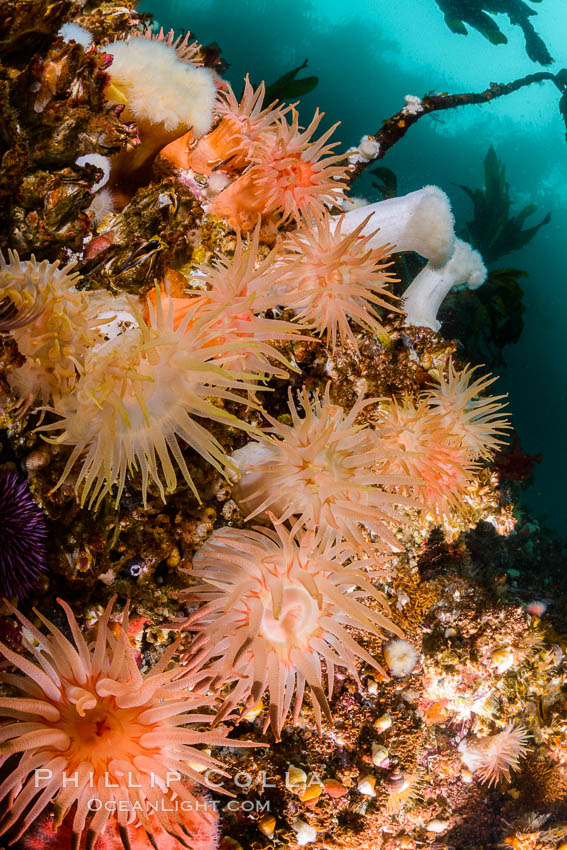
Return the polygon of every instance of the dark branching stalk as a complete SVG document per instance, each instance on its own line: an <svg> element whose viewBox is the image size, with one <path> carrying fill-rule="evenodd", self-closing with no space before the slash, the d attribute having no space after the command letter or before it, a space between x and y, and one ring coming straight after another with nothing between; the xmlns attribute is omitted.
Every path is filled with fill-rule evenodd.
<svg viewBox="0 0 567 850"><path fill-rule="evenodd" d="M456 94L443 93L426 95L421 99L422 110L418 112L409 112L405 107L388 119L383 122L382 126L373 136L379 144L379 150L373 159L357 163L348 177L351 184L367 167L385 156L389 149L403 138L411 126L423 117L431 113L473 104L487 103L502 96L510 94L530 85L547 81L553 82L560 92L559 109L567 130L567 69L563 69L556 74L546 71L537 72L507 83L491 83L485 91Z"/></svg>

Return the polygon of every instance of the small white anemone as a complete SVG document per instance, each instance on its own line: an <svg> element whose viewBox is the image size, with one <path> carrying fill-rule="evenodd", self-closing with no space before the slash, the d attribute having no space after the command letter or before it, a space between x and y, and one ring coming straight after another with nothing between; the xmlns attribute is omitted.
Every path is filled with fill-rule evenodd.
<svg viewBox="0 0 567 850"><path fill-rule="evenodd" d="M384 656L387 666L394 677L399 678L403 678L411 674L418 663L419 655L414 646L408 641L402 638L398 638L389 641L384 647Z"/></svg>
<svg viewBox="0 0 567 850"><path fill-rule="evenodd" d="M74 41L82 46L86 50L93 41L93 37L89 30L74 22L67 22L59 29L58 34L65 42L69 42Z"/></svg>

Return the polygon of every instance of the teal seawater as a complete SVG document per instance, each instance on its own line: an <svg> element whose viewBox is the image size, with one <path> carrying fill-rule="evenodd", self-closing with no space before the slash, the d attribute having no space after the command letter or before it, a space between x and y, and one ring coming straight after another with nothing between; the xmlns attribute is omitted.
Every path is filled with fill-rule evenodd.
<svg viewBox="0 0 567 850"><path fill-rule="evenodd" d="M301 113L307 120L317 105L326 112L325 125L342 121L337 136L347 147L380 127L381 121L400 110L406 94L422 95L428 91L451 92L482 90L492 81L506 82L540 70L525 54L522 31L511 26L503 14L496 19L508 38L508 45L493 46L474 30L466 37L450 33L434 0L159 0L144 0L140 9L152 12L164 29L189 29L201 43L218 42L229 65L226 75L238 93L247 71L254 82L272 81L309 58L308 73L319 76L318 88L301 100ZM481 186L483 159L491 143L507 167L507 177L518 208L528 203L538 204L540 215L551 210L552 220L524 250L503 257L498 266L526 269L524 331L519 344L505 348L506 367L500 367L500 389L509 392L515 427L528 454L544 453L533 483L523 497L533 512L557 533L565 533L565 483L567 479L567 398L566 385L567 277L565 269L567 233L567 145L555 87L547 81L482 106L471 106L422 118L379 164L395 170L402 193L433 183L442 187L452 199L458 226L470 218L471 206L456 185ZM539 13L532 20L556 61L549 69L555 72L567 65L567 3L563 0L545 0L532 6ZM367 178L355 186L355 193L375 201L378 196Z"/></svg>

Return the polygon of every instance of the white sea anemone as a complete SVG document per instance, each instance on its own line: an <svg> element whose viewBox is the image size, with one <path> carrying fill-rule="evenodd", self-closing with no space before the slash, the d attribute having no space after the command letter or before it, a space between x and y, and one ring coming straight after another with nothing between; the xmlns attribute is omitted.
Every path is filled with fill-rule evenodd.
<svg viewBox="0 0 567 850"><path fill-rule="evenodd" d="M441 324L437 318L437 314L445 298L453 287L465 284L470 289L475 289L482 285L486 279L487 271L481 256L466 243L457 238L453 253L448 261L440 267L429 262L414 279L403 295L403 305L407 314L406 325L430 328L435 331L439 331Z"/></svg>
<svg viewBox="0 0 567 850"><path fill-rule="evenodd" d="M367 245L378 248L389 242L396 247L391 252L415 251L437 265L445 264L453 252L455 239L454 228L454 220L449 200L446 194L436 186L427 186L422 189L403 196L392 198L350 210L345 214L342 229L343 234L351 232L367 219L367 223L361 232L364 236L375 234Z"/></svg>
<svg viewBox="0 0 567 850"><path fill-rule="evenodd" d="M178 131L178 136L192 128L195 136L204 135L211 127L213 108L216 97L216 88L212 72L180 59L174 46L163 41L141 38L133 38L129 40L117 40L105 46L103 50L114 58L108 71L112 81L112 89L106 94L113 99L124 104L137 122L144 122L154 125L162 125L165 131Z"/></svg>
<svg viewBox="0 0 567 850"><path fill-rule="evenodd" d="M419 655L414 646L408 641L402 638L390 640L385 646L383 650L386 663L393 676L397 678L403 678L412 673L419 660Z"/></svg>
<svg viewBox="0 0 567 850"><path fill-rule="evenodd" d="M93 37L89 30L76 23L71 21L66 23L59 29L58 34L65 42L69 42L73 41L81 45L86 51L93 41Z"/></svg>

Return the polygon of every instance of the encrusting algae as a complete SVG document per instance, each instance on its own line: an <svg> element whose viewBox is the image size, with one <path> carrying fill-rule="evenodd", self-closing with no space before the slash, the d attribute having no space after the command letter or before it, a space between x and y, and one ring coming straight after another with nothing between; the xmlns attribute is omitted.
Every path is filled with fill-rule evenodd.
<svg viewBox="0 0 567 850"><path fill-rule="evenodd" d="M91 8L35 2L15 5L0 43L4 135L0 280L0 392L3 428L0 461L0 583L7 598L0 614L0 833L8 845L59 850L239 850L347 847L357 850L508 847L557 848L567 836L566 630L541 580L542 563L561 594L561 553L513 501L518 489L505 477L509 423L505 398L490 393L494 378L438 333L439 292L430 284L439 271L450 284L481 285L486 271L479 256L457 238L448 197L435 186L344 212L342 205L358 163L379 153L371 138L345 155L318 110L304 128L295 104L265 103L266 87L245 81L240 99L222 78L219 52L172 32L153 35L147 17L111 0Z"/></svg>

